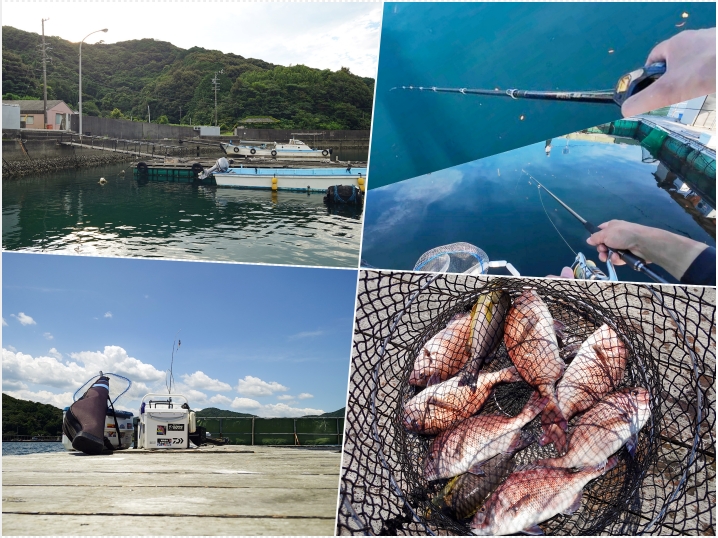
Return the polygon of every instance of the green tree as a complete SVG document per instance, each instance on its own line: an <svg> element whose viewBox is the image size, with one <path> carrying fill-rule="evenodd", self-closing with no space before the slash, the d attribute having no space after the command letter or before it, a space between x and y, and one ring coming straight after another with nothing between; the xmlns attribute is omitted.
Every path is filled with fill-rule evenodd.
<svg viewBox="0 0 718 538"><path fill-rule="evenodd" d="M111 113L109 117L115 119L119 119L124 118L124 116L119 108L114 108Z"/></svg>

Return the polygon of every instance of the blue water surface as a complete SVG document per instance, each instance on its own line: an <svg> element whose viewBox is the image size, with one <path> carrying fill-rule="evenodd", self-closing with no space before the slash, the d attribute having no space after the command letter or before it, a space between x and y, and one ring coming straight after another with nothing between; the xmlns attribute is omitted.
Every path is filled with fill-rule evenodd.
<svg viewBox="0 0 718 538"><path fill-rule="evenodd" d="M618 119L621 111L616 105L546 101L513 100L509 98L411 92L390 89L402 85L544 90L596 90L612 88L620 76L643 65L652 47L682 30L715 27L716 3L587 2L527 3L506 2L450 3L385 3L372 134L368 187L372 189Z"/></svg>
<svg viewBox="0 0 718 538"><path fill-rule="evenodd" d="M551 140L552 150L546 157L546 141L369 191L367 195L362 260L372 266L387 269L411 269L422 254L432 248L460 241L472 243L485 251L491 260L508 260L525 276L558 275L563 266L570 266L575 256L571 249L582 252L597 262L596 249L584 243L589 234L579 222L545 193L540 196L536 183L527 174L537 179L584 218L597 225L612 219L620 219L660 228L715 246L715 220L698 219L677 203L679 197L658 186L656 175L661 162L643 162L645 155L640 145L622 143L606 143L560 138ZM618 267L619 280L646 281L644 276L625 267Z"/></svg>

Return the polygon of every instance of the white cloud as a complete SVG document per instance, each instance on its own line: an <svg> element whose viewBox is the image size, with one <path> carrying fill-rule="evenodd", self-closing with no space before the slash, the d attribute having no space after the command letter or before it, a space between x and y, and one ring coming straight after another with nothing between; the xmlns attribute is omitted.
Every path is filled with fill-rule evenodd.
<svg viewBox="0 0 718 538"><path fill-rule="evenodd" d="M8 325L4 317L2 317L2 326L8 326Z"/></svg>
<svg viewBox="0 0 718 538"><path fill-rule="evenodd" d="M285 403L271 404L264 405L254 399L236 397L232 403L231 407L241 412L251 413L264 418L275 417L299 417L307 415L317 415L325 413L322 409L304 408L295 408Z"/></svg>
<svg viewBox="0 0 718 538"><path fill-rule="evenodd" d="M7 394L15 398L37 402L52 405L61 409L71 404L73 393L71 392L67 392L59 394L55 394L48 391L41 390L35 392L22 389L23 390L9 391L3 391Z"/></svg>
<svg viewBox="0 0 718 538"><path fill-rule="evenodd" d="M7 349L14 352L18 350L11 345L9 345L5 348Z"/></svg>
<svg viewBox="0 0 718 538"><path fill-rule="evenodd" d="M278 395L277 398L278 400L283 401L293 400L294 398L295 397L290 395L284 394L280 395Z"/></svg>
<svg viewBox="0 0 718 538"><path fill-rule="evenodd" d="M126 351L120 346L105 346L103 351L94 351L96 352L85 351L77 353L71 353L71 358L84 364L85 368L92 372L105 371L116 373L129 377L133 382L137 381L156 382L165 378L165 372L157 369L150 364L141 361L128 355Z"/></svg>
<svg viewBox="0 0 718 538"><path fill-rule="evenodd" d="M232 399L223 395L219 394L218 394L208 399L209 403L228 406L232 403Z"/></svg>
<svg viewBox="0 0 718 538"><path fill-rule="evenodd" d="M48 351L48 355L55 358L55 359L60 360L62 359L62 355L57 349L53 347Z"/></svg>
<svg viewBox="0 0 718 538"><path fill-rule="evenodd" d="M88 372L83 366L72 362L63 363L53 356L43 356L34 358L21 352L14 352L3 348L2 368L3 380L13 380L46 385L58 388L77 388L87 380Z"/></svg>
<svg viewBox="0 0 718 538"><path fill-rule="evenodd" d="M257 414L262 417L299 417L307 415L319 415L324 413L324 411L320 409L308 408L295 408L283 403L277 404L269 404L262 407Z"/></svg>
<svg viewBox="0 0 718 538"><path fill-rule="evenodd" d="M301 393L296 397L301 400L306 399L313 398L313 395L309 393Z"/></svg>
<svg viewBox="0 0 718 538"><path fill-rule="evenodd" d="M53 340L54 338L54 337L51 333L47 332L46 331L43 335L44 338L48 340Z"/></svg>
<svg viewBox="0 0 718 538"><path fill-rule="evenodd" d="M270 382L263 381L259 378L251 376L245 376L245 378L238 381L237 392L244 395L257 397L260 396L270 396L276 392L283 392L289 390L288 388L274 381Z"/></svg>
<svg viewBox="0 0 718 538"><path fill-rule="evenodd" d="M111 318L113 317L111 312L109 311L104 314L104 318Z"/></svg>
<svg viewBox="0 0 718 538"><path fill-rule="evenodd" d="M15 318L24 326L32 325L36 325L36 323L34 319L30 316L22 312L21 311L18 315L12 314L11 316Z"/></svg>
<svg viewBox="0 0 718 538"><path fill-rule="evenodd" d="M233 388L227 383L209 377L201 371L197 371L191 374L184 374L181 376L185 384L190 388L201 389L211 391L228 391Z"/></svg>
<svg viewBox="0 0 718 538"><path fill-rule="evenodd" d="M255 411L262 408L262 405L257 401L249 398L245 398L235 397L231 404L231 408L246 411Z"/></svg>
<svg viewBox="0 0 718 538"><path fill-rule="evenodd" d="M11 380L3 378L2 383L2 391L15 390L26 389L29 387L21 381L17 380Z"/></svg>
<svg viewBox="0 0 718 538"><path fill-rule="evenodd" d="M298 339L316 337L325 334L323 330L319 330L315 331L310 331L300 332L290 336L289 338L292 339Z"/></svg>

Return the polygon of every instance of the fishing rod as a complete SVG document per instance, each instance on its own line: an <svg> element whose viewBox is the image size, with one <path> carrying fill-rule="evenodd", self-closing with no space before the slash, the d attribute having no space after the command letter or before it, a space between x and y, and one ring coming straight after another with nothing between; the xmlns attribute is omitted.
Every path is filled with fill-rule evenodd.
<svg viewBox="0 0 718 538"><path fill-rule="evenodd" d="M666 65L661 61L635 70L622 76L618 81L613 89L588 91L538 91L513 89L501 90L497 88L489 89L412 86L393 87L390 91L397 89L423 91L441 93L457 93L467 95L478 95L508 97L515 99L551 100L596 103L622 105L628 98L648 87L665 73Z"/></svg>
<svg viewBox="0 0 718 538"><path fill-rule="evenodd" d="M646 261L626 250L612 249L608 248L607 263L610 271L612 271L610 260L613 253L617 254L627 265L636 271L643 273L656 282L661 283L669 283L665 279L646 266ZM529 173L522 169L522 171L537 183L540 189L542 188L563 207L582 224L587 231L592 235L602 230L596 226L583 218L548 189Z"/></svg>

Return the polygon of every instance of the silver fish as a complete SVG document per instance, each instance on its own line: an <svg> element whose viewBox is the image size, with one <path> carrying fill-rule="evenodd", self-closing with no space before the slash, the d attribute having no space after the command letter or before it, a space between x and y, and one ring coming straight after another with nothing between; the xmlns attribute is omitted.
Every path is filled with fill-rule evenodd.
<svg viewBox="0 0 718 538"><path fill-rule="evenodd" d="M540 413L547 403L547 398L540 399L535 392L522 411L516 417L509 417L503 414L478 415L464 420L451 429L443 432L432 441L424 465L424 476L428 481L456 476L465 472L482 473L481 465L487 460L501 453L511 453L518 449L522 442L521 428L531 421Z"/></svg>
<svg viewBox="0 0 718 538"><path fill-rule="evenodd" d="M580 508L584 486L592 480L602 475L617 465L618 459L614 457L598 467L584 469L574 473L569 469L545 467L534 465L513 473L496 490L476 514L470 525L475 535L506 535L522 532L529 534L543 534L538 524L560 513L571 515Z"/></svg>
<svg viewBox="0 0 718 538"><path fill-rule="evenodd" d="M435 385L428 387L405 403L403 422L406 429L415 433L434 434L444 430L456 423L478 412L490 394L495 385L502 382L514 382L522 380L514 366L490 373L479 372L473 385L463 385L461 375Z"/></svg>
<svg viewBox="0 0 718 538"><path fill-rule="evenodd" d="M505 322L504 340L509 356L524 380L537 389L542 396L549 398L542 415L542 426L545 432L555 431L550 426L556 423L559 436L563 436L567 428L567 422L561 411L555 392L555 385L564 373L565 365L559 354L559 348L554 327L554 321L545 303L534 290L526 290L515 300Z"/></svg>
<svg viewBox="0 0 718 538"><path fill-rule="evenodd" d="M638 433L650 417L650 393L644 388L635 387L622 389L606 396L593 407L584 413L570 433L570 449L563 457L542 460L541 464L555 467L576 468L599 465L626 444L630 454L635 454Z"/></svg>
<svg viewBox="0 0 718 538"><path fill-rule="evenodd" d="M450 378L458 372L466 363L470 357L466 344L468 339L471 322L471 316L468 312L454 316L447 326L431 338L422 348L415 360L414 365L408 381L410 385L422 386L433 385Z"/></svg>
<svg viewBox="0 0 718 538"><path fill-rule="evenodd" d="M556 391L559 407L566 420L588 409L609 393L615 390L624 376L628 352L624 343L612 328L604 324L583 342L571 364L567 368L565 374L557 386ZM562 436L557 430L558 426L553 423L538 444L546 444L551 439L556 439L555 448L561 453L565 453L568 447L565 442L566 436Z"/></svg>

